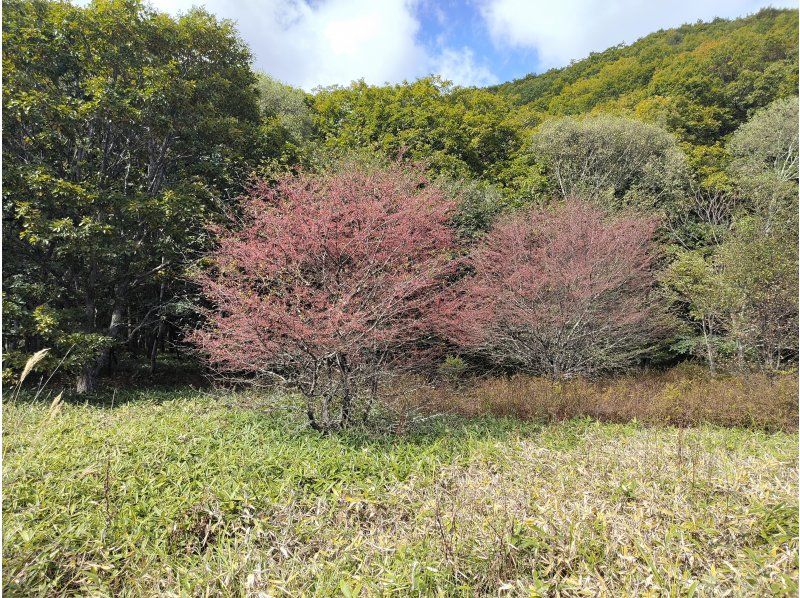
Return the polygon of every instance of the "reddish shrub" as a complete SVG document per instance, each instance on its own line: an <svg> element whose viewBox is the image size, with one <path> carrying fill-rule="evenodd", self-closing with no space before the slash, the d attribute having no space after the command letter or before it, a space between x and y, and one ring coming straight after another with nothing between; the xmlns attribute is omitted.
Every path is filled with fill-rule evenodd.
<svg viewBox="0 0 800 598"><path fill-rule="evenodd" d="M296 386L309 398L308 412L312 425L321 429L350 423L356 398L370 402L378 390L380 373L419 346L430 330L430 314L447 272L454 236L447 223L452 207L439 190L422 179L418 172L395 166L382 171L353 166L325 176L293 176L282 179L274 188L259 182L242 201L244 220L242 226L220 229L218 247L210 256L213 265L198 277L204 293L215 307L206 312L209 325L193 334L192 340L218 371L279 376Z"/></svg>
<svg viewBox="0 0 800 598"><path fill-rule="evenodd" d="M653 220L634 217L611 217L589 204L573 200L554 210L535 210L507 217L493 228L469 259L475 275L465 279L449 306L449 329L454 339L464 347L484 354L499 364L532 373L544 373L557 377L604 372L629 366L652 346L662 324L655 295L652 236L656 224Z"/></svg>

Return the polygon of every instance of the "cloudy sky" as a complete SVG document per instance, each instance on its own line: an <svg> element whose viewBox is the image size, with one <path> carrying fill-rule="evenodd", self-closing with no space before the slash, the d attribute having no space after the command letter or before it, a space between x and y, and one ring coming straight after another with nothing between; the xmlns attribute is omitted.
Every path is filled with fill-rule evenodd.
<svg viewBox="0 0 800 598"><path fill-rule="evenodd" d="M797 6L796 2L782 0L208 0L150 0L155 7L177 15L195 5L203 5L218 16L233 19L254 53L255 66L287 83L310 90L319 85L346 84L361 77L370 83L396 82L435 73L463 85L488 85L567 64L572 60L623 42L629 43L650 32L688 22L750 14L765 6Z"/></svg>

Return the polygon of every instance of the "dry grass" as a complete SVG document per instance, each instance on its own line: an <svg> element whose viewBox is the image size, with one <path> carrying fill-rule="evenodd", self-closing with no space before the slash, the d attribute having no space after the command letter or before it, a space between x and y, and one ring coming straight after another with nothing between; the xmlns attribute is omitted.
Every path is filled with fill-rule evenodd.
<svg viewBox="0 0 800 598"><path fill-rule="evenodd" d="M417 392L416 401L434 411L454 413L470 417L489 414L502 417L510 416L525 420L557 421L577 417L589 417L608 422L638 421L647 424L687 426L709 423L725 426L739 426L768 430L796 431L798 427L798 381L796 373L769 376L757 373L744 376L714 376L700 368L680 368L668 372L644 374L596 381L576 380L562 382L522 375L481 380L463 388L441 387Z"/></svg>
<svg viewBox="0 0 800 598"><path fill-rule="evenodd" d="M797 517L796 498L797 473L787 461L749 457L741 460L724 450L728 442L693 431L618 428L589 424L572 428L573 438L557 435L544 443L539 439L514 442L488 460L446 469L437 485L446 491L430 488L414 501L433 505L444 495L444 528L448 536L446 558L455 573L480 593L493 594L501 586L514 595L525 595L534 587L538 595L672 595L697 594L774 595L795 590ZM766 545L772 545L770 558L754 558ZM428 523L426 533L435 533L438 523Z"/></svg>

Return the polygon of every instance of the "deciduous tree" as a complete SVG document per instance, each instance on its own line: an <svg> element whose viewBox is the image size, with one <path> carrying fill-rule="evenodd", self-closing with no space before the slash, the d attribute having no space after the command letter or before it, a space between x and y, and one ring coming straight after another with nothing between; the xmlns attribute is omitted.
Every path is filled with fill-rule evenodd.
<svg viewBox="0 0 800 598"><path fill-rule="evenodd" d="M367 148L393 158L401 154L426 163L433 173L461 177L477 177L488 178L499 171L519 146L519 127L511 118L511 104L508 99L483 89L455 87L437 77L428 77L409 83L387 86L371 86L361 81L346 87L336 87L320 91L315 97L315 123L319 134L326 146L338 148Z"/></svg>
<svg viewBox="0 0 800 598"><path fill-rule="evenodd" d="M229 22L221 22L203 10L192 10L175 20L134 0L103 1L80 7L67 2L12 0L3 4L3 287L8 304L4 316L3 346L6 366L43 346L51 347L51 363L69 354L64 366L77 375L79 391L91 391L114 346L138 347L154 357L168 322L175 323L179 301L186 291L180 280L185 262L205 246L205 220L220 210L219 197L238 191L248 169L247 155L259 118L249 52Z"/></svg>
<svg viewBox="0 0 800 598"><path fill-rule="evenodd" d="M561 377L582 374L589 375L616 370L635 362L652 348L662 325L653 271L654 249L651 239L656 224L653 220L624 216L611 217L585 202L572 199L555 209L520 212L501 221L491 230L468 260L475 273L462 282L446 310L450 317L444 319L455 340L464 347L489 357L498 364L534 373Z"/></svg>
<svg viewBox="0 0 800 598"><path fill-rule="evenodd" d="M735 132L727 146L733 158L730 168L731 174L747 200L750 210L765 217L768 225L771 220L791 218L796 220L798 192L798 162L800 158L798 108L798 97L792 97L778 100L758 112Z"/></svg>
<svg viewBox="0 0 800 598"><path fill-rule="evenodd" d="M554 193L563 198L580 197L600 203L607 208L618 209L630 206L650 210L666 210L681 196L687 175L684 156L678 148L676 138L657 126L626 118L610 116L595 116L582 119L566 118L545 122L531 140L531 150L535 161L545 166Z"/></svg>
<svg viewBox="0 0 800 598"><path fill-rule="evenodd" d="M218 230L218 247L209 255L210 266L197 277L212 307L206 310L207 325L191 337L210 365L222 374L284 379L308 398L308 415L313 426L322 429L349 425L354 419L356 405L365 405L365 415L379 393L381 374L420 351L430 333L431 317L448 269L455 232L447 225L453 207L440 189L427 183L418 172L393 166L381 171L351 164L325 176L286 176L274 187L258 182L242 201L244 224Z"/></svg>
<svg viewBox="0 0 800 598"><path fill-rule="evenodd" d="M712 370L720 363L740 368L755 366L772 370L778 369L797 356L798 296L798 261L796 228L783 221L750 215L736 221L728 238L706 258L701 251L681 252L665 273L663 280L677 305L681 306L698 329L698 334L683 341L686 346L706 358Z"/></svg>

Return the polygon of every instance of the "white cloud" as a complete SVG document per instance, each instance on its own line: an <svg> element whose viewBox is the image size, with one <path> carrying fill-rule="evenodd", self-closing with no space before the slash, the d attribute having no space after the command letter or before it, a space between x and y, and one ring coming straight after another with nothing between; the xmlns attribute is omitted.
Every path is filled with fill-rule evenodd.
<svg viewBox="0 0 800 598"><path fill-rule="evenodd" d="M436 52L429 51L416 39L421 25L415 15L416 0L153 0L154 7L174 14L188 10L193 4L201 4L218 16L235 20L241 34L254 53L256 67L285 82L309 90L319 85L344 84L362 78L372 84L403 81L431 73L438 73L461 84L482 84L495 79L487 67L476 64L472 52L467 49L459 52L446 47Z"/></svg>
<svg viewBox="0 0 800 598"><path fill-rule="evenodd" d="M470 85L483 86L498 83L498 79L487 66L476 63L473 51L467 46L458 51L450 48L445 48L433 59L431 72L438 74L458 85Z"/></svg>
<svg viewBox="0 0 800 598"><path fill-rule="evenodd" d="M629 43L656 30L699 20L709 20L715 17L735 17L754 12L765 6L774 5L797 6L785 0L535 0L485 0L481 11L495 45L499 47L520 47L536 49L542 67L562 66L571 60L583 58L593 51L600 51L620 43Z"/></svg>

